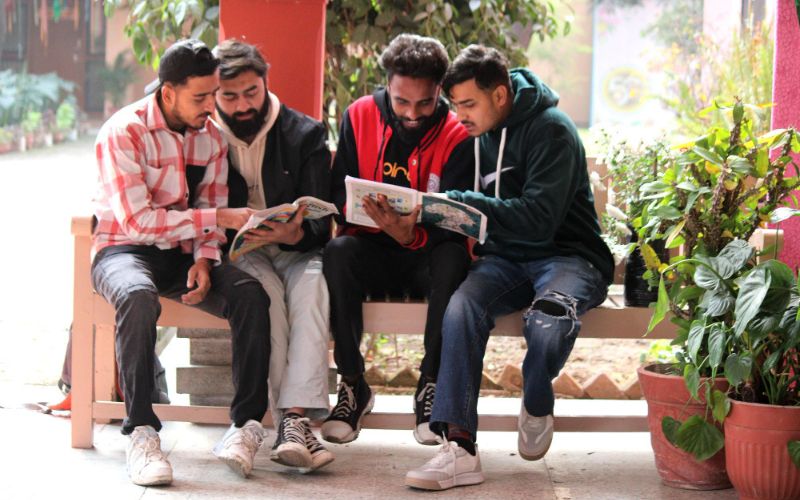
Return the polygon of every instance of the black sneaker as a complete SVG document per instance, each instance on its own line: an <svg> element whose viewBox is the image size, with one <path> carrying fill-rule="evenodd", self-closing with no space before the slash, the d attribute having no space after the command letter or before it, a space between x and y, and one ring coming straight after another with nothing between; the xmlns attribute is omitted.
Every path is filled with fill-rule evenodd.
<svg viewBox="0 0 800 500"><path fill-rule="evenodd" d="M310 469L302 469L302 472L311 471L318 469L334 461L334 457L333 453L326 449L317 439L309 426L306 426L305 439L306 437L306 446L312 458L312 464Z"/></svg>
<svg viewBox="0 0 800 500"><path fill-rule="evenodd" d="M326 441L337 443L349 443L357 438L361 428L361 418L372 410L374 403L374 395L362 377L353 386L342 380L339 385L337 403L330 415L324 422L321 428L321 435Z"/></svg>
<svg viewBox="0 0 800 500"><path fill-rule="evenodd" d="M424 445L434 445L439 444L436 434L431 431L429 427L434 399L436 383L421 377L413 401L413 407L416 420L416 424L413 433L417 442Z"/></svg>
<svg viewBox="0 0 800 500"><path fill-rule="evenodd" d="M308 428L308 418L300 417L296 415L282 417L277 433L276 440L271 451L270 458L273 461L290 467L309 468L313 467L312 456L306 444L306 432Z"/></svg>

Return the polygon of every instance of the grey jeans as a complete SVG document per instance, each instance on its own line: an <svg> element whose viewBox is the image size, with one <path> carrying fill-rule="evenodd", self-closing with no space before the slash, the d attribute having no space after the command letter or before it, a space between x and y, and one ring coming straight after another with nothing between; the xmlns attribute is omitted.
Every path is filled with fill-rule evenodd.
<svg viewBox="0 0 800 500"><path fill-rule="evenodd" d="M92 281L94 288L116 309L116 332L115 341L120 383L125 401L127 416L123 423L122 432L128 435L136 426L149 425L160 431L161 424L152 407L151 396L153 392L156 332L156 323L160 313L159 295L178 300L186 290L187 273L193 262L193 256L181 253L180 249L162 250L153 246L135 245L122 245L102 249L95 258L92 267ZM232 371L235 394L231 405L230 416L235 425L241 426L251 419L260 421L266 412L268 404L267 383L270 346L269 335L268 299L259 282L246 273L229 265L222 264L211 268L211 288L203 302L195 307L229 320L232 336Z"/></svg>

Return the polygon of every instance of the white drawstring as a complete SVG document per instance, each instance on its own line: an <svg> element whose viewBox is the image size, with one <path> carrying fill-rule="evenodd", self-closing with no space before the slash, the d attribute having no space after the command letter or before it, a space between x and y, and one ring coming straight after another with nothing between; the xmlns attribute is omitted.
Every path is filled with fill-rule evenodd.
<svg viewBox="0 0 800 500"><path fill-rule="evenodd" d="M480 176L480 154L479 152L480 148L479 137L475 137L474 142L474 155L475 159L474 182L474 192L480 192L479 186Z"/></svg>
<svg viewBox="0 0 800 500"><path fill-rule="evenodd" d="M504 127L501 133L501 139L498 153L498 157L496 167L495 190L495 198L500 198L499 194L500 192L500 179L502 168L501 169L504 150L506 139L506 133L507 129Z"/></svg>

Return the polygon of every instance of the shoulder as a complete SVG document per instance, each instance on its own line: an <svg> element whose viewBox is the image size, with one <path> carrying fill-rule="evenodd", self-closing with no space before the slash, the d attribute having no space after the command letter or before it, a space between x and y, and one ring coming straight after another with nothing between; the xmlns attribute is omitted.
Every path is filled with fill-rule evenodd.
<svg viewBox="0 0 800 500"><path fill-rule="evenodd" d="M282 104L279 115L280 125L284 132L293 134L310 135L325 134L325 127L321 122L303 113Z"/></svg>
<svg viewBox="0 0 800 500"><path fill-rule="evenodd" d="M115 112L101 127L96 138L96 144L108 142L114 142L126 139L134 141L140 141L150 132L146 122L146 107L142 101L138 101L122 108Z"/></svg>

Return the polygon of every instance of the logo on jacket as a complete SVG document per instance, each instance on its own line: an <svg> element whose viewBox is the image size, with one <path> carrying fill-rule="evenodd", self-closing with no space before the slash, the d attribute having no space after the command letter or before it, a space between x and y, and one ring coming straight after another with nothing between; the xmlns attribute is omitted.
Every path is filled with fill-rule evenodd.
<svg viewBox="0 0 800 500"><path fill-rule="evenodd" d="M497 179L497 172L493 170L493 172L481 177L481 185L482 189L484 189ZM508 167L504 167L500 170L500 174L501 173L517 168L514 166L510 166Z"/></svg>
<svg viewBox="0 0 800 500"><path fill-rule="evenodd" d="M427 184L427 192L435 193L440 191L440 179L438 175L431 173L429 176Z"/></svg>
<svg viewBox="0 0 800 500"><path fill-rule="evenodd" d="M407 168L396 163L385 162L383 166L383 177L396 178L401 174L409 183L410 181L409 172Z"/></svg>

